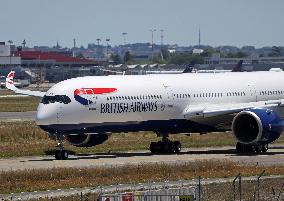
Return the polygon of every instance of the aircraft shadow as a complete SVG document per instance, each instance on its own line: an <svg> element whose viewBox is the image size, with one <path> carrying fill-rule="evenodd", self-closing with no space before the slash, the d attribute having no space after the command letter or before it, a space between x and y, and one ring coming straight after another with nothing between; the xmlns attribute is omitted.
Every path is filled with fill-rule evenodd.
<svg viewBox="0 0 284 201"><path fill-rule="evenodd" d="M113 158L124 158L135 157L144 156L163 155L171 155L169 154L153 154L149 152L115 152L99 153L81 154L77 154L74 152L68 151L70 156L72 156L67 160L74 160L99 159L106 158L104 159ZM258 153L245 153L241 154L237 153L235 149L228 149L222 150L213 148L209 150L201 150L185 151L178 154L179 155L191 155L225 155L233 157L236 156L255 156L259 155L268 156L273 155L284 154L284 147L272 147L269 149L278 149L283 148L283 151L274 152ZM32 159L27 161L56 161L56 159L50 158L44 158L42 159ZM54 151L49 151L45 153L47 154L45 155L53 155Z"/></svg>

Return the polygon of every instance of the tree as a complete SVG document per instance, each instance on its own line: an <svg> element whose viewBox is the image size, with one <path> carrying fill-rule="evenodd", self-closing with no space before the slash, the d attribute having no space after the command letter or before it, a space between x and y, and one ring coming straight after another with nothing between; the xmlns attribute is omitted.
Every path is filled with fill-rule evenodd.
<svg viewBox="0 0 284 201"><path fill-rule="evenodd" d="M240 51L238 51L238 52L234 54L234 53L229 52L226 57L229 58L242 58L247 56L244 52Z"/></svg>
<svg viewBox="0 0 284 201"><path fill-rule="evenodd" d="M167 47L163 46L161 48L161 53L164 60L167 60L169 58L170 54Z"/></svg>
<svg viewBox="0 0 284 201"><path fill-rule="evenodd" d="M269 57L270 56L274 57L281 56L281 51L280 47L274 46L273 46L271 51L273 52L269 53Z"/></svg>
<svg viewBox="0 0 284 201"><path fill-rule="evenodd" d="M197 64L201 64L204 63L203 57L200 55L193 55L190 53L173 53L172 55L171 53L170 59L169 57L168 63L173 64L180 64L178 65L184 64L188 64L193 62Z"/></svg>
<svg viewBox="0 0 284 201"><path fill-rule="evenodd" d="M247 56L244 52L240 51L236 53L235 56L237 58L242 58Z"/></svg>
<svg viewBox="0 0 284 201"><path fill-rule="evenodd" d="M130 52L131 51L126 51L124 55L124 63L128 63L132 61L132 56Z"/></svg>
<svg viewBox="0 0 284 201"><path fill-rule="evenodd" d="M122 63L121 58L118 54L112 54L110 58L112 58L110 59L114 61L113 62L115 65L120 64Z"/></svg>
<svg viewBox="0 0 284 201"><path fill-rule="evenodd" d="M206 57L211 57L214 52L213 48L208 48L204 49L204 52L200 54L203 56Z"/></svg>

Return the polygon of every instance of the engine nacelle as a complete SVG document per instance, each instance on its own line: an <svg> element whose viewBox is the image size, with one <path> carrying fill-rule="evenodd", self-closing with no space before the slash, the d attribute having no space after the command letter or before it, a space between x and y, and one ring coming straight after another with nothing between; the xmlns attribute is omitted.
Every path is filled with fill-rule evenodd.
<svg viewBox="0 0 284 201"><path fill-rule="evenodd" d="M66 140L72 145L78 147L90 147L95 146L101 144L107 140L109 136L106 134L81 134L77 135L68 135L66 136Z"/></svg>
<svg viewBox="0 0 284 201"><path fill-rule="evenodd" d="M245 144L266 144L274 141L279 138L283 130L282 121L279 117L273 110L265 109L253 108L255 109L249 109L242 111L235 116L232 123L232 130L235 137L238 142Z"/></svg>

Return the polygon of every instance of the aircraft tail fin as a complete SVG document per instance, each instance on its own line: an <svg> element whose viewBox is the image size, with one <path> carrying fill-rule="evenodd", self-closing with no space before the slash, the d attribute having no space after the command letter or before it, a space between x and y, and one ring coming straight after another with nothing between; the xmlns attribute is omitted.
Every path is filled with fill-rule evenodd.
<svg viewBox="0 0 284 201"><path fill-rule="evenodd" d="M193 68L195 64L196 63L192 62L190 64L186 66L186 67L182 73L192 73L193 69Z"/></svg>
<svg viewBox="0 0 284 201"><path fill-rule="evenodd" d="M6 80L6 87L10 90L14 91L16 93L26 95L34 96L39 97L43 97L45 94L45 92L38 91L24 90L19 89L14 85L14 81L13 81L15 73L16 72L12 71L7 75Z"/></svg>
<svg viewBox="0 0 284 201"><path fill-rule="evenodd" d="M242 72L242 66L243 60L240 60L235 66L232 70L231 72Z"/></svg>

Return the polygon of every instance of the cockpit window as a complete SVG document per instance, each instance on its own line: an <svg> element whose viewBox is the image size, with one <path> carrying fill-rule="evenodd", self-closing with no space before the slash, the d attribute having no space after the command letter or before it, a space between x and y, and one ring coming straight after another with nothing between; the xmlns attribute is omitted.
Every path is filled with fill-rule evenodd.
<svg viewBox="0 0 284 201"><path fill-rule="evenodd" d="M46 104L54 103L57 102L61 103L68 104L72 101L71 100L68 96L64 95L61 95L49 96L46 95L42 98L41 103Z"/></svg>

